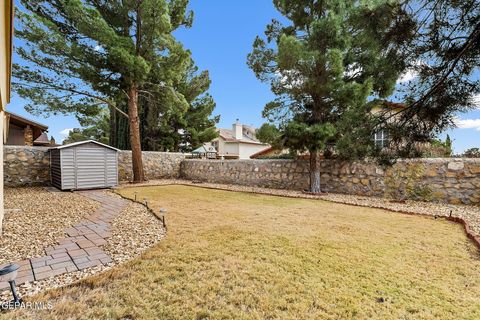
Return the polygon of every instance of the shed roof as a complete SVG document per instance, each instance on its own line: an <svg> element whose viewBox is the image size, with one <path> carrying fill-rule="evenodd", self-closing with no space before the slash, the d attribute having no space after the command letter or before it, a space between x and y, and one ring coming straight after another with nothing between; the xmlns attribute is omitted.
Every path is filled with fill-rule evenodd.
<svg viewBox="0 0 480 320"><path fill-rule="evenodd" d="M120 150L111 146L98 142L94 140L85 140L87 141L82 141L69 144L60 146L51 149L63 149L72 147L84 144L93 143L116 151L120 151Z"/></svg>

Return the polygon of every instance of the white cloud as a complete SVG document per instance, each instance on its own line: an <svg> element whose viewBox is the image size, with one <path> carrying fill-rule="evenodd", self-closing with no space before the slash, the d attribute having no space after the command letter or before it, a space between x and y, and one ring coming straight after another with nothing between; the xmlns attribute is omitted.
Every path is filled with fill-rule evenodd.
<svg viewBox="0 0 480 320"><path fill-rule="evenodd" d="M480 119L458 119L458 118L454 120L455 123L458 128L471 129L475 129L479 131L480 131Z"/></svg>
<svg viewBox="0 0 480 320"><path fill-rule="evenodd" d="M424 62L420 60L417 60L412 67L408 69L401 75L399 79L397 79L397 84L399 84L407 82L413 80L418 77L418 68L419 70L421 66L422 67L424 68L429 66Z"/></svg>
<svg viewBox="0 0 480 320"><path fill-rule="evenodd" d="M103 48L99 45L96 45L94 48L95 51L99 51Z"/></svg>
<svg viewBox="0 0 480 320"><path fill-rule="evenodd" d="M407 70L404 74L403 73L397 81L397 83L404 83L410 81L414 79L418 76L418 72L414 70L410 69L411 70Z"/></svg>
<svg viewBox="0 0 480 320"><path fill-rule="evenodd" d="M68 136L70 131L74 130L72 129L74 128L67 128L63 130L58 133L63 136Z"/></svg>

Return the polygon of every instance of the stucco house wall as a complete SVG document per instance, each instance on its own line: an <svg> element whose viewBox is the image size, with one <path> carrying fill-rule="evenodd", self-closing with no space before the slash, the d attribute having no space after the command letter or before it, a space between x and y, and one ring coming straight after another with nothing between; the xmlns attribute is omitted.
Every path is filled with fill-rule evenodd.
<svg viewBox="0 0 480 320"><path fill-rule="evenodd" d="M223 146L223 150L222 148L219 152L220 155L239 155L239 144L237 143L225 143L224 141Z"/></svg>
<svg viewBox="0 0 480 320"><path fill-rule="evenodd" d="M4 112L8 103L10 102L11 69L12 60L13 38L13 0L3 0L0 5L0 149L0 160L3 164L4 123L5 119ZM2 232L2 226L4 214L3 187L3 166L0 166L0 236Z"/></svg>
<svg viewBox="0 0 480 320"><path fill-rule="evenodd" d="M239 146L239 158L242 159L250 159L250 156L263 150L269 147L263 144L258 144L240 143Z"/></svg>

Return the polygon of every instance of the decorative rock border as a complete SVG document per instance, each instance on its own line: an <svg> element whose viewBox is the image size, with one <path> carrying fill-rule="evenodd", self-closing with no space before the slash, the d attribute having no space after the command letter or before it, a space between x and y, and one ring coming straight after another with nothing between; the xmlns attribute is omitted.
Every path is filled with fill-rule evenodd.
<svg viewBox="0 0 480 320"><path fill-rule="evenodd" d="M102 191L93 190L78 192L89 198L100 202L101 206L92 214L86 217L86 219L65 230L67 237L58 239L58 245L45 247L45 256L14 262L20 266L16 280L17 285L32 281L37 281L61 274L83 270L87 268L110 264L113 260L102 250L101 246L107 243L105 239L111 236L109 230L111 221L125 208L128 202L122 198L113 197ZM9 287L8 283L1 282L0 285L0 291Z"/></svg>

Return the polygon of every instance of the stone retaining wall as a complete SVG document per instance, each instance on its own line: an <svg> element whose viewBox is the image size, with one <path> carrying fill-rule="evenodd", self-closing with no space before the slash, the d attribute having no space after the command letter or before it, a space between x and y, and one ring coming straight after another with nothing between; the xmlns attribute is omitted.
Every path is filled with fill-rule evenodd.
<svg viewBox="0 0 480 320"><path fill-rule="evenodd" d="M3 150L4 154L4 185L13 187L24 186L45 185L50 183L50 169L49 148L45 147L10 146L4 146Z"/></svg>
<svg viewBox="0 0 480 320"><path fill-rule="evenodd" d="M178 178L180 175L180 168L181 162L185 159L185 155L181 153L151 152L145 151L143 153L143 160L145 175L145 177L149 180L168 178ZM120 151L118 156L119 176L119 181L129 181L133 180L132 163L131 164L132 158L131 151Z"/></svg>
<svg viewBox="0 0 480 320"><path fill-rule="evenodd" d="M321 175L323 191L361 195L381 196L399 200L410 199L455 203L480 204L480 159L466 159L440 158L438 159L423 159L401 160L391 167L382 167L373 162L364 161L352 162L344 162L329 160L322 161ZM182 162L181 174L184 179L205 181L213 183L228 183L252 186L301 190L308 188L309 182L308 161L282 160L226 160L222 161L208 160L186 160Z"/></svg>
<svg viewBox="0 0 480 320"><path fill-rule="evenodd" d="M4 184L8 187L33 186L38 185L46 185L50 184L50 161L49 148L45 147L11 146L4 146ZM180 165L185 156L180 153L148 152L143 152L143 158L146 178L151 180L155 179L170 178L178 178L180 174ZM118 156L119 176L119 181L128 181L132 179L131 156L131 151L120 151Z"/></svg>
<svg viewBox="0 0 480 320"><path fill-rule="evenodd" d="M328 192L380 196L396 199L414 199L455 203L480 204L480 159L464 159L441 158L437 159L423 159L401 160L391 167L382 167L373 162L364 161L344 162L329 160L322 161L321 174L323 189ZM143 152L143 156L146 178L150 180L181 177L185 179L263 187L300 190L307 189L309 184L308 161L280 160L206 160L185 159L185 155L180 153ZM50 181L50 165L48 147L4 146L4 176L5 186L49 185ZM119 151L119 181L127 181L132 179L131 160L131 151Z"/></svg>

